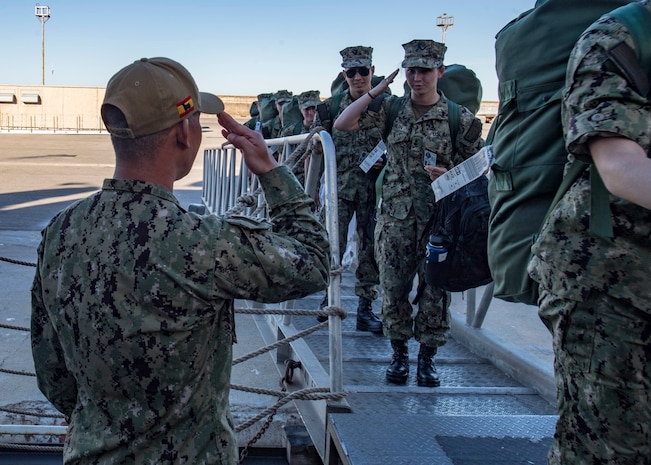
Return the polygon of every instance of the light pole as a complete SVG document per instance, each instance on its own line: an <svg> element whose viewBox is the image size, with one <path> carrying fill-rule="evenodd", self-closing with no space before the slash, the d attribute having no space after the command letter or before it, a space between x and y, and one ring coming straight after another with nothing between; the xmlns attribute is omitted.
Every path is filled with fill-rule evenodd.
<svg viewBox="0 0 651 465"><path fill-rule="evenodd" d="M448 28L454 25L454 18L453 16L449 16L445 13L437 18L437 26L442 28L442 43L445 43L446 34L447 28Z"/></svg>
<svg viewBox="0 0 651 465"><path fill-rule="evenodd" d="M42 85L45 86L44 69L44 25L50 17L50 6L42 6L38 3L36 3L35 10L35 14L41 23L42 27Z"/></svg>

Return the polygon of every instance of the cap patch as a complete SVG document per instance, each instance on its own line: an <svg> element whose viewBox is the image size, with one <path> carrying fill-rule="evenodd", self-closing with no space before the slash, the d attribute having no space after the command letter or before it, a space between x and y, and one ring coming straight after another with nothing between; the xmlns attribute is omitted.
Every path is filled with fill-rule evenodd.
<svg viewBox="0 0 651 465"><path fill-rule="evenodd" d="M176 104L179 115L179 119L184 117L195 109L192 97L188 96Z"/></svg>

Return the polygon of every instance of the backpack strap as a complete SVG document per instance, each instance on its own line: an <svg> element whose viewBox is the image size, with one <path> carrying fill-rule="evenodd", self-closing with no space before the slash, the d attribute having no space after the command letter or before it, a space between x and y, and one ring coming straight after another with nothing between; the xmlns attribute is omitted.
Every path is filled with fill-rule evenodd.
<svg viewBox="0 0 651 465"><path fill-rule="evenodd" d="M330 124L329 112L327 106L325 102L321 102L316 106L317 113L322 126L327 129L326 126Z"/></svg>
<svg viewBox="0 0 651 465"><path fill-rule="evenodd" d="M460 126L460 105L449 99L447 99L448 117L448 121L454 153L456 153L456 142ZM384 137L385 141L390 132L394 122L399 112L405 103L405 97L399 97L393 101L389 110L387 118L385 122Z"/></svg>
<svg viewBox="0 0 651 465"><path fill-rule="evenodd" d="M404 95L403 97L399 97L392 102L391 103L385 123L383 138L386 140L392 128L394 122L398 114L404 105L406 101Z"/></svg>
<svg viewBox="0 0 651 465"><path fill-rule="evenodd" d="M387 95L386 93L382 93L374 98L369 105L368 104L367 110L375 112L379 111L382 105L383 100L385 99Z"/></svg>
<svg viewBox="0 0 651 465"><path fill-rule="evenodd" d="M335 94L332 98L330 108L330 118L331 124L332 124L337 116L338 111L341 103L343 99L344 95L347 91L346 91Z"/></svg>
<svg viewBox="0 0 651 465"><path fill-rule="evenodd" d="M651 12L639 3L633 2L613 10L609 15L624 24L628 30L635 44L635 52L623 41L608 52L609 56L632 86L642 95L648 97L650 92L651 60L651 48L650 44L651 36ZM609 193L595 165L591 163L590 168L591 204L590 229L593 234L608 238L614 237L610 207Z"/></svg>
<svg viewBox="0 0 651 465"><path fill-rule="evenodd" d="M460 125L460 105L453 101L448 98L448 122L450 130L452 144L453 150L453 155L457 153L457 143L456 143L459 131Z"/></svg>
<svg viewBox="0 0 651 465"><path fill-rule="evenodd" d="M594 164L590 164L574 160L566 172L541 224L541 228L550 215L552 211L561 199L585 170L590 169L590 183L591 187L590 196L591 207L590 222L590 231L594 234L606 238L610 238L614 237L610 212L609 192L606 188Z"/></svg>
<svg viewBox="0 0 651 465"><path fill-rule="evenodd" d="M609 16L614 17L625 25L631 35L636 46L637 54L640 64L647 72L651 72L651 46L649 46L649 39L651 28L651 13L648 9L637 2L627 4L612 11Z"/></svg>
<svg viewBox="0 0 651 465"><path fill-rule="evenodd" d="M649 82L651 74L651 49L649 45L651 38L651 13L643 6L638 3L634 2L615 9L609 15L622 23L628 30L635 44L635 52L624 41L607 52L612 61L619 69L632 86L643 96L648 96L651 87Z"/></svg>
<svg viewBox="0 0 651 465"><path fill-rule="evenodd" d="M622 42L608 51L609 57L630 84L640 95L647 96L650 89L649 78L646 73L642 68L635 53L625 42Z"/></svg>
<svg viewBox="0 0 651 465"><path fill-rule="evenodd" d="M332 132L332 126L335 118L336 118L339 107L346 91L334 94L331 98L329 104L329 108L326 102L319 103L316 108L319 118L321 124L328 132Z"/></svg>
<svg viewBox="0 0 651 465"><path fill-rule="evenodd" d="M606 238L614 238L611 213L609 192L606 187L595 165L591 163L590 168L590 181L591 189L590 193L591 199L591 210L589 227L591 232L596 235Z"/></svg>

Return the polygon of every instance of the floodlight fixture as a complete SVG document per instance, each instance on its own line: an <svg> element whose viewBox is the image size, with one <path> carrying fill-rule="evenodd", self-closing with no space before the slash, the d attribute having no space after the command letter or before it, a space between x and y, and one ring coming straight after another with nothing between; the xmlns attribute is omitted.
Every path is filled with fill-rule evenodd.
<svg viewBox="0 0 651 465"><path fill-rule="evenodd" d="M42 85L45 85L44 58L45 53L44 34L44 28L45 22L49 21L50 15L50 7L36 3L35 10L35 15L41 23L42 29L42 54L41 58L42 64Z"/></svg>
<svg viewBox="0 0 651 465"><path fill-rule="evenodd" d="M442 43L445 43L447 29L454 25L454 17L450 16L445 13L442 15L437 17L437 26L442 28Z"/></svg>

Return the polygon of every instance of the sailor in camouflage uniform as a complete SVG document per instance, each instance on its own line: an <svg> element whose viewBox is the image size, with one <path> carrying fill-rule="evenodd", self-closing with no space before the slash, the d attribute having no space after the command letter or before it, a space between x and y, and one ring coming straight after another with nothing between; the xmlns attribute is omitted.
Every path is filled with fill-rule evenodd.
<svg viewBox="0 0 651 465"><path fill-rule="evenodd" d="M372 310L372 302L377 299L378 269L374 256L372 229L374 224L375 200L375 182L383 164L383 159L366 173L359 165L382 140L384 118L377 113L384 111L380 105L377 110L367 109L362 113L358 130L352 131L341 131L333 128L330 117L335 99L331 97L323 102L327 121L317 112L312 127L322 126L331 134L336 151L339 239L339 245L342 258L347 246L348 226L354 214L356 218L357 248L358 264L355 273L355 293L359 298L356 323L357 330L382 333L382 322ZM349 88L335 100L340 102L334 112L335 117L354 101L365 96L371 88L371 80L374 73L372 62L372 47L360 46L352 46L341 50L343 74ZM321 304L327 304L327 296Z"/></svg>
<svg viewBox="0 0 651 465"><path fill-rule="evenodd" d="M277 113L272 119L263 123L262 128L262 133L265 139L271 139L280 137L281 135L283 125L282 120L282 109L284 105L292 100L293 96L292 92L285 90L280 90L273 94L273 100L274 100Z"/></svg>
<svg viewBox="0 0 651 465"><path fill-rule="evenodd" d="M321 101L320 98L320 92L317 90L309 90L299 94L297 98L298 108L303 118L302 121L299 121L294 124L284 126L280 135L282 137L307 133L309 132L314 120L317 106Z"/></svg>
<svg viewBox="0 0 651 465"><path fill-rule="evenodd" d="M407 342L412 336L421 344L418 359L417 384L424 386L437 386L441 383L432 359L440 345L446 344L449 327L449 293L426 285L418 304L418 310L415 316L409 298L415 276L424 281L424 255L427 241L426 226L436 207L435 197L430 182L482 148L481 123L466 107L461 107L459 136L457 141L452 141L448 121L447 99L437 88L438 79L442 76L445 45L431 40L414 40L404 45L405 57L402 63L410 89L409 98L404 98L404 104L397 115L387 139L388 159L382 185L382 197L375 234L376 258L379 266L382 295L382 318L385 335L392 340L393 357L385 375L389 382L401 384L407 381L409 373ZM397 70L348 108L335 121L335 129L355 130L361 109L387 88L397 74ZM384 126L386 117L393 102L397 97L393 96L383 101L380 126ZM424 169L424 157L426 150L437 154L436 166Z"/></svg>
<svg viewBox="0 0 651 465"><path fill-rule="evenodd" d="M626 28L615 19L603 17L588 28L578 41L569 60L562 116L569 156L594 164L608 190L614 238L596 236L589 230L591 189L588 171L568 191L550 215L533 250L535 255L529 266L530 275L540 283L539 315L553 335L559 415L554 439L549 455L549 464L649 464L651 460L651 271L651 158L651 110L648 98L627 81L609 58L608 52L623 41L631 47L635 45ZM641 2L645 9L651 9L651 1Z"/></svg>
<svg viewBox="0 0 651 465"><path fill-rule="evenodd" d="M43 229L32 293L32 348L39 388L70 423L63 450L65 464L235 464L239 456L229 407L229 390L234 337L234 299L275 302L298 298L326 288L329 272L329 243L326 232L311 211L312 203L292 174L269 156L262 137L223 113L223 104L215 95L199 93L190 73L177 62L165 58L141 59L119 71L108 83L102 109L103 120L109 130L116 154L115 178L105 180L101 191L64 209ZM217 114L226 139L241 150L249 169L259 176L270 211L270 223L242 217L203 216L184 210L172 193L174 181L186 175L193 165L202 137L199 113Z"/></svg>

